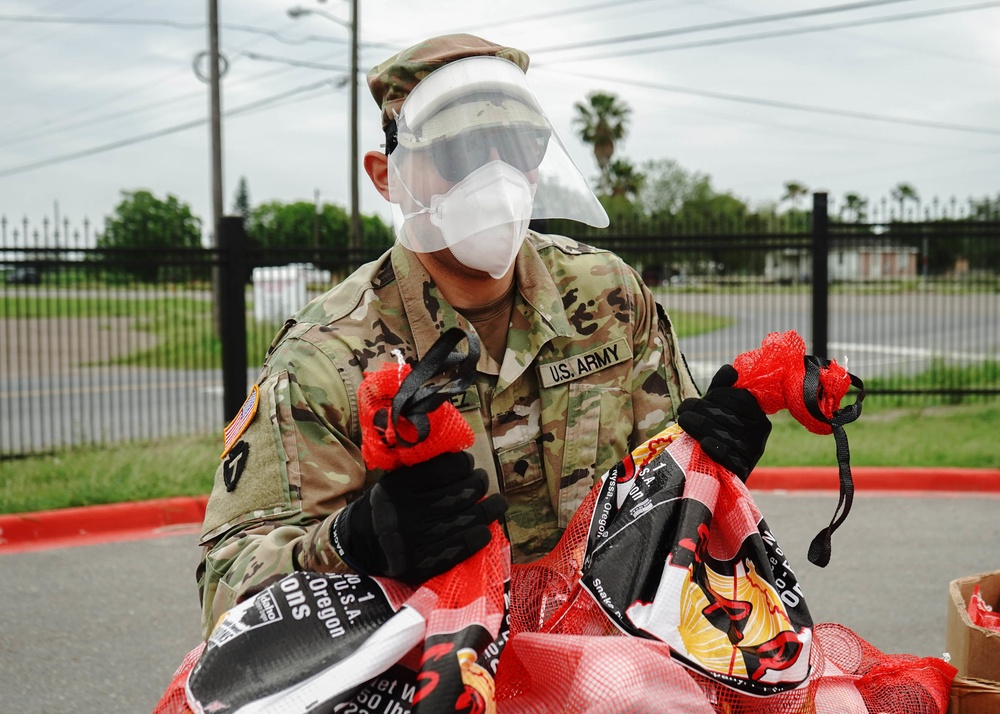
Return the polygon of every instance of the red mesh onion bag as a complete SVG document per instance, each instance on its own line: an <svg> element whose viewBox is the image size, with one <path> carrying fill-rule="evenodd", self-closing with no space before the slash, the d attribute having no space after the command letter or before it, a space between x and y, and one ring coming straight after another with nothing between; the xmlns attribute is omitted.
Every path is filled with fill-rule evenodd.
<svg viewBox="0 0 1000 714"><path fill-rule="evenodd" d="M944 714L954 668L937 659L883 654L841 625L813 624L792 569L742 482L706 457L695 441L674 425L644 444L606 473L585 498L553 553L531 564L511 566L509 547L498 524L488 548L416 589L391 580L348 576L367 588L374 584L385 606L353 647L325 638L319 642L332 667L369 666L371 642L379 643L381 661L358 686L334 676L324 691L328 702L383 712L622 712L890 714ZM768 414L786 408L811 431L836 435L842 494L836 516L812 544L809 558L824 565L829 556L831 535L849 510L852 491L844 425L857 416L861 404L838 408L854 379L837 365L806 356L796 333L770 334L759 349L734 359L740 386L752 390ZM433 359L439 367L385 368L365 379L372 392L361 397L368 465L383 468L420 461L465 443L462 428L446 413L454 409L442 397L465 387L427 384L447 361L456 366L454 332L449 347ZM222 659L220 668L227 680L242 676L251 687L256 674ZM163 701L173 705L184 676L180 670ZM280 642L273 645L276 666L289 649ZM268 656L255 649L260 666L267 672ZM266 595L280 590L280 582L249 601ZM399 618L409 624L404 638Z"/></svg>
<svg viewBox="0 0 1000 714"><path fill-rule="evenodd" d="M554 552L536 562L512 568L510 608L511 636L501 660L496 686L499 712L636 711L801 712L919 714L944 711L954 669L940 660L884 655L845 628L833 625L814 626L792 569L742 482L706 457L696 442L674 425L636 449L604 476L585 499ZM850 385L863 386L838 365L806 356L802 339L792 332L769 335L760 348L734 359L739 385L752 391L768 414L786 408L811 431L836 435L841 481L839 515L814 539L809 558L824 565L829 556L831 534L846 516L853 493L844 425L858 416L863 390L854 406L838 408ZM642 647L601 644L610 636L647 643ZM692 681L702 694L702 709L687 699ZM540 686L541 673L557 673L556 682ZM629 652L620 678L617 665L622 649ZM590 654L607 651L608 661Z"/></svg>
<svg viewBox="0 0 1000 714"><path fill-rule="evenodd" d="M478 338L454 327L445 333L418 364L416 373L411 366L400 361L398 365L387 364L377 371L366 373L358 392L359 414L362 436L362 455L368 468L390 470L403 466L414 466L442 453L462 451L472 446L475 435L455 407L447 401L448 397L463 392L469 385L478 355ZM470 349L466 354L456 352L455 348L462 339L469 339ZM450 380L434 382L434 378L450 371L454 373Z"/></svg>

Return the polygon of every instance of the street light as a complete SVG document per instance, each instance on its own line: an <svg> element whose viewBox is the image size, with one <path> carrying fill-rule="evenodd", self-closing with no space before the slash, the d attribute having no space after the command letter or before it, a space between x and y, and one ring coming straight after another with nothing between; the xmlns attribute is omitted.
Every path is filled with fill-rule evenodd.
<svg viewBox="0 0 1000 714"><path fill-rule="evenodd" d="M359 22L358 0L345 0L351 4L351 18L349 22L323 10L298 7L290 8L287 12L290 17L295 18L310 14L322 16L351 31L350 98L350 155L351 177L351 218L348 245L352 261L356 259L361 246L362 231L359 208L359 149L358 126L358 90L357 86Z"/></svg>
<svg viewBox="0 0 1000 714"><path fill-rule="evenodd" d="M313 14L321 15L342 26L348 29L352 29L352 23L342 19L323 10L313 9L309 9L298 6L287 10L288 15L293 18L297 18L304 15Z"/></svg>

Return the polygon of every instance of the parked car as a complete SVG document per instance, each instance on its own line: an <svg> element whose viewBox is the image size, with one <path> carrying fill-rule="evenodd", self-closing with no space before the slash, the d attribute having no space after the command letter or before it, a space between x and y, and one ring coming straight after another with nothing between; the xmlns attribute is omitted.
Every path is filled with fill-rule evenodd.
<svg viewBox="0 0 1000 714"><path fill-rule="evenodd" d="M20 266L14 268L7 273L4 280L8 284L40 284L41 280L41 274L39 270L32 266Z"/></svg>

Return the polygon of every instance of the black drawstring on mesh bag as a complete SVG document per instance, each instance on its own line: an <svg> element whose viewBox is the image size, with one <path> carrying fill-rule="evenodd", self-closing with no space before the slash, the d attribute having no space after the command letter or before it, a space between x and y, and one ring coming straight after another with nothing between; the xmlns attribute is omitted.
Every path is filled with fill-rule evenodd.
<svg viewBox="0 0 1000 714"><path fill-rule="evenodd" d="M427 416L454 395L462 394L473 383L475 367L480 355L480 342L476 334L454 326L443 333L403 381L392 402L392 420L397 440L407 446L412 446L425 440L429 434L430 423ZM410 422L416 430L416 439L412 442L404 437L399 428L400 418ZM381 409L373 416L373 423L378 430L384 432L388 425L388 416L385 409ZM457 345L464 339L468 341L468 351L464 353L457 350ZM431 381L453 370L454 374L446 380Z"/></svg>
<svg viewBox="0 0 1000 714"><path fill-rule="evenodd" d="M862 380L848 372L852 386L859 390L857 398L854 403L834 411L831 419L827 419L819 407L819 393L821 389L820 370L830 364L829 360L825 360L808 354L805 358L805 375L803 380L804 398L805 405L810 414L818 420L831 426L835 441L839 475L839 500L831 523L819 532L810 543L808 554L809 561L820 567L826 567L830 560L832 549L831 541L833 533L843 524L850 512L853 503L854 485L850 467L850 454L847 436L843 426L854 421L860 416L865 392Z"/></svg>

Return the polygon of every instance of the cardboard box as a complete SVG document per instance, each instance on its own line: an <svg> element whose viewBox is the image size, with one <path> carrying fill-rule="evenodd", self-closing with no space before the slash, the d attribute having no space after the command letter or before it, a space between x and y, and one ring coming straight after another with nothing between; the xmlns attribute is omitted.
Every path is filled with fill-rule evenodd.
<svg viewBox="0 0 1000 714"><path fill-rule="evenodd" d="M958 669L958 675L952 685L949 714L1000 714L1000 633L973 625L968 614L968 603L976 585L980 585L980 592L985 602L995 607L1000 600L1000 571L956 579L950 583L946 637L947 650L951 657L950 663Z"/></svg>
<svg viewBox="0 0 1000 714"><path fill-rule="evenodd" d="M986 681L956 677L952 686L949 705L948 714L997 714L1000 710L1000 684Z"/></svg>
<svg viewBox="0 0 1000 714"><path fill-rule="evenodd" d="M981 595L986 603L995 607L1000 600L1000 571L996 571L957 579L950 583L946 641L947 651L951 657L950 663L957 668L959 677L990 681L1000 684L1000 633L973 625L968 614L968 604L975 586L979 584Z"/></svg>

